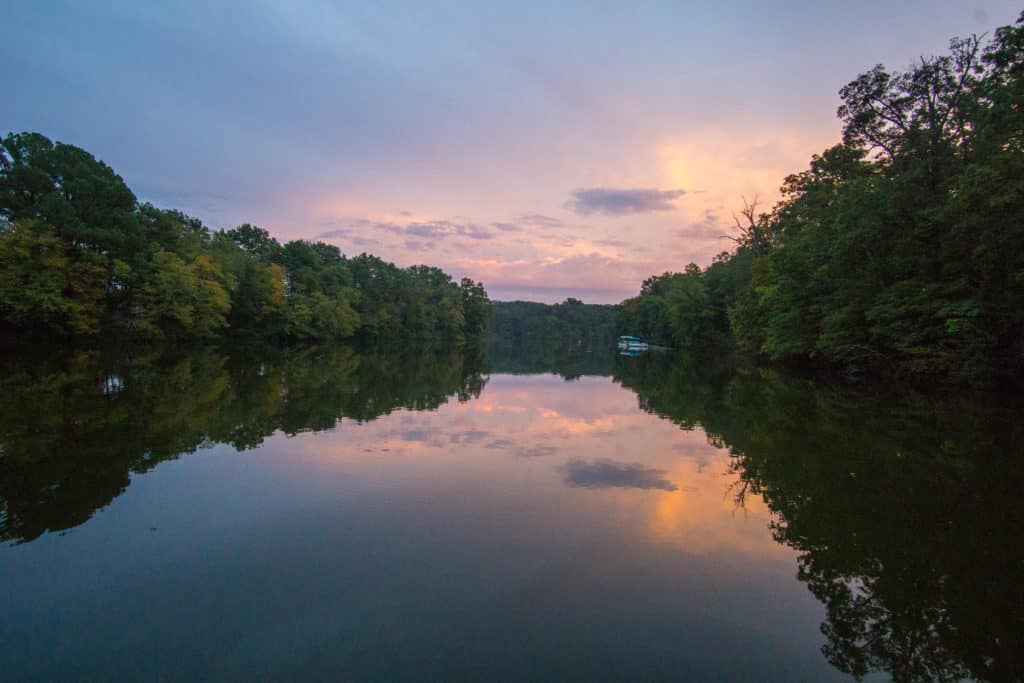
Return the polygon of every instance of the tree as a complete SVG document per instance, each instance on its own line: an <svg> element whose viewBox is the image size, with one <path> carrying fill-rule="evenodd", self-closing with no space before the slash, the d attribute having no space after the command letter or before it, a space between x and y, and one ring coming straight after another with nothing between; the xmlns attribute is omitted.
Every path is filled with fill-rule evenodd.
<svg viewBox="0 0 1024 683"><path fill-rule="evenodd" d="M1024 14L1015 26L1001 28L985 48L976 37L951 41L949 54L923 59L901 73L876 66L842 88L843 142L813 157L807 170L785 178L781 201L766 215L746 200L737 222L736 251L716 259L701 275L661 276L645 280L639 297L622 303L623 319L646 335L670 333L679 343L702 336L701 344L737 348L780 362L810 362L848 374L889 373L976 384L998 384L1024 376L1024 179Z"/></svg>
<svg viewBox="0 0 1024 683"><path fill-rule="evenodd" d="M43 329L62 335L92 335L100 328L107 277L103 264L94 259L73 260L68 256L66 244L54 235L48 226L30 222L14 224L0 233L0 310L10 324L27 328L32 333Z"/></svg>
<svg viewBox="0 0 1024 683"><path fill-rule="evenodd" d="M110 168L80 148L52 141L37 133L20 133L0 140L0 299L0 319L4 333L55 333L63 337L121 331L148 338L211 338L226 331L278 338L396 340L427 342L442 340L458 342L485 335L491 309L483 285L466 280L460 285L440 269L422 264L404 269L367 254L349 259L334 245L295 239L282 245L265 229L247 223L226 231L211 231L199 220L180 212L138 203L124 182Z"/></svg>
<svg viewBox="0 0 1024 683"><path fill-rule="evenodd" d="M466 334L471 337L478 337L486 333L492 314L491 303L482 284L463 277L460 284L462 311Z"/></svg>

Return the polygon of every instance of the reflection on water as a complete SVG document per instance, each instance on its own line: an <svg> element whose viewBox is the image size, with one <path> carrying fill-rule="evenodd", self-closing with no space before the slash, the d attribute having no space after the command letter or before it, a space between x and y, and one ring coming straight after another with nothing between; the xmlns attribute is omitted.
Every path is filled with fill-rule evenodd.
<svg viewBox="0 0 1024 683"><path fill-rule="evenodd" d="M526 344L514 344L504 339L489 340L487 351L488 364L491 372L503 374L554 374L570 380L589 375L596 376L610 376L616 352L614 339L610 339L606 347L580 347L576 344L546 344L539 340Z"/></svg>
<svg viewBox="0 0 1024 683"><path fill-rule="evenodd" d="M1020 405L973 395L941 400L904 390L830 387L768 371L662 356L495 347L486 359L473 349L390 353L349 348L107 357L83 352L50 359L7 358L0 374L0 538L0 582L4 585L0 656L15 679L160 678L584 678L820 680L882 673L897 680L1018 680L1024 670L1024 571Z"/></svg>
<svg viewBox="0 0 1024 683"><path fill-rule="evenodd" d="M957 395L940 400L904 389L825 387L769 371L734 372L679 360L668 373L664 363L651 359L617 368L617 380L637 392L642 407L689 429L703 429L710 441L732 453L736 501L741 504L755 496L772 510L772 537L798 552L798 577L826 607L824 654L835 667L858 676L883 670L899 681L978 679L998 681L1020 680L1024 672L1024 521L1020 502L1024 487L1024 424L1020 402L1003 397Z"/></svg>
<svg viewBox="0 0 1024 683"><path fill-rule="evenodd" d="M484 383L480 352L435 351L390 354L339 347L270 353L257 350L228 356L209 349L194 354L105 356L95 353L69 353L54 358L12 357L0 369L0 497L4 505L0 525L0 540L28 541L47 531L60 531L80 524L126 489L131 474L148 471L162 461L222 442L240 450L255 448L277 430L289 435L333 429L341 418L364 422L398 409L433 410L455 395L462 402L479 395Z"/></svg>

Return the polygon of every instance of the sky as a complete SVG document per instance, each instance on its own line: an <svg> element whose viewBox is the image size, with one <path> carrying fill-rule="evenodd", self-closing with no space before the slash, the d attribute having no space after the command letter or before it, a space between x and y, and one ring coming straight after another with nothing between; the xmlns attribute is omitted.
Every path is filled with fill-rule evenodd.
<svg viewBox="0 0 1024 683"><path fill-rule="evenodd" d="M318 239L338 245L346 254L373 253L403 266L425 263L484 282L492 299L612 303L637 293L644 278L710 260L731 245L733 215L751 198L770 210L785 175L804 170L811 156L840 140L838 89L879 62L898 70L921 56L943 53L951 37L987 33L1017 19L1019 4L990 0L758 2L433 2L225 1L160 3L37 0L5 6L0 55L0 134L30 130L84 148L116 169L142 201L185 211L217 229L257 223L279 239Z"/></svg>

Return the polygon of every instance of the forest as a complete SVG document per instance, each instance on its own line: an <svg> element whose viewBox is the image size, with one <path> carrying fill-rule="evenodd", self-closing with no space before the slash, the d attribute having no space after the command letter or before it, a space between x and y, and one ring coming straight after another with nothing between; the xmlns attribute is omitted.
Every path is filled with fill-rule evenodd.
<svg viewBox="0 0 1024 683"><path fill-rule="evenodd" d="M553 373L572 379L589 374L602 374L610 365L615 351L616 327L618 316L618 307L614 305L586 304L571 297L560 303L551 305L537 302L516 301L492 303L493 315L487 340L488 359L494 372L518 374Z"/></svg>
<svg viewBox="0 0 1024 683"><path fill-rule="evenodd" d="M532 346L550 347L555 346L580 349L613 348L616 335L617 307L613 305L587 304L570 297L561 303L551 305L528 301L492 302L493 316L490 328L490 339L522 348Z"/></svg>
<svg viewBox="0 0 1024 683"><path fill-rule="evenodd" d="M985 386L1017 383L1024 374L1024 14L1015 25L999 28L985 45L979 37L952 40L948 54L919 60L905 71L892 71L879 64L841 88L842 141L812 158L808 169L785 178L779 203L765 213L751 200L736 218L735 249L719 254L707 268L690 263L682 272L654 276L645 281L638 296L622 302L619 330L690 351L737 352L773 361L830 368L846 375L876 374Z"/></svg>
<svg viewBox="0 0 1024 683"><path fill-rule="evenodd" d="M490 317L490 302L482 285L465 277L459 284L438 268L423 265L401 268L366 253L348 258L333 244L296 240L281 244L263 228L246 224L227 230L213 230L179 211L162 209L140 202L118 174L83 149L51 140L38 133L10 134L0 142L0 336L11 338L94 338L109 333L140 340L212 339L228 333L294 340L460 340L483 337Z"/></svg>

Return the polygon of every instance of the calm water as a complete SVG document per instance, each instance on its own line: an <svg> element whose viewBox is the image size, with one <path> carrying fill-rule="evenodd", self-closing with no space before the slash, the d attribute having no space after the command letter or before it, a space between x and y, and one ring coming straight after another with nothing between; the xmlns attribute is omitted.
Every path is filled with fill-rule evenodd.
<svg viewBox="0 0 1024 683"><path fill-rule="evenodd" d="M626 679L826 681L871 678L1020 680L1024 654L1024 427L1015 401L975 396L938 399L903 390L829 387L775 373L658 356L520 354L499 347L490 353L325 351L121 355L72 354L45 360L7 357L0 378L0 677L6 680Z"/></svg>

